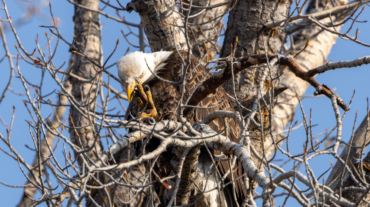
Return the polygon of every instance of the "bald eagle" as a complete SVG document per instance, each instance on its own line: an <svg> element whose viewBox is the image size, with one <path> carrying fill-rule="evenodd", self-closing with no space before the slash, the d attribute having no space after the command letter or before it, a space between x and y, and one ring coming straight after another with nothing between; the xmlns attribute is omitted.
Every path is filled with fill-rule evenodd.
<svg viewBox="0 0 370 207"><path fill-rule="evenodd" d="M183 95L182 100L183 105L195 88L197 83L211 76L203 65L199 63L198 59L191 55L190 60L190 65L186 74L186 81L184 93L180 95L181 88L182 72L185 68L182 69L183 61L187 63L187 51L160 51L158 52L150 53L134 52L126 55L120 59L116 63L123 88L125 88L130 103L126 113L126 119L129 118L129 114L136 115L140 118L147 117L151 117L158 121L171 119L177 121L180 108L179 106L180 96ZM234 111L234 110L224 89L220 86L214 93L209 95L198 104L199 107L186 114L186 120L193 124L200 122L208 114L217 110L223 110ZM231 141L238 142L240 135L240 127L233 119L216 118L209 124L211 128L217 132L221 132L228 137ZM246 194L242 185L243 179L239 179L236 183L236 190L239 198ZM149 104L145 104L143 100L139 97L140 91L143 95L143 86L147 87L146 91L150 91L147 95L147 100ZM242 175L242 169L239 163L234 174L234 179ZM220 163L222 171L225 172L229 167L229 163L224 161ZM145 111L141 110L146 107Z"/></svg>

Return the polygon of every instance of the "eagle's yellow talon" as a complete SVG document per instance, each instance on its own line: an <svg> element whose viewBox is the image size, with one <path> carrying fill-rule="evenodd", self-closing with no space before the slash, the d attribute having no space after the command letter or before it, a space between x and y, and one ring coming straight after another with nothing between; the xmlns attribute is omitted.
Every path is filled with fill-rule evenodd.
<svg viewBox="0 0 370 207"><path fill-rule="evenodd" d="M138 105L141 109L145 107L145 105L141 98L139 96L138 98L137 96L136 101L138 104Z"/></svg>
<svg viewBox="0 0 370 207"><path fill-rule="evenodd" d="M139 94L139 97L137 97L138 104L141 109L145 108L145 107L150 109L145 110L150 112L147 113L145 112L138 114L138 118L140 119L145 118L152 118L156 120L157 121L159 121L159 117L153 101L152 95L150 91L147 91L145 92L141 84L137 84L136 86Z"/></svg>
<svg viewBox="0 0 370 207"><path fill-rule="evenodd" d="M135 90L137 94L136 100L139 107L142 109L147 106L147 96L141 84L139 83L138 82L135 86Z"/></svg>
<svg viewBox="0 0 370 207"><path fill-rule="evenodd" d="M151 92L150 91L146 91L146 93L148 100L148 106L152 109L148 109L151 111L148 113L144 113L139 116L139 118L149 117L153 118L157 121L159 121L159 117L155 106L154 103Z"/></svg>
<svg viewBox="0 0 370 207"><path fill-rule="evenodd" d="M156 121L160 121L158 119L158 115L156 109L151 109L149 113L146 113L144 112L139 115L139 119L148 118L152 118L156 120Z"/></svg>

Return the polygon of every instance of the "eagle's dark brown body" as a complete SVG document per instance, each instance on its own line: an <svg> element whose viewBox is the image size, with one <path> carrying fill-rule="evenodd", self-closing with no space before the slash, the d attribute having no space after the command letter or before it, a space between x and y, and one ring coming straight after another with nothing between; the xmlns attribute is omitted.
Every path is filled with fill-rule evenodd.
<svg viewBox="0 0 370 207"><path fill-rule="evenodd" d="M154 103L158 113L160 120L172 120L177 121L178 117L180 90L181 84L175 84L163 81L157 78L155 78L144 84L149 86L152 93ZM188 114L186 117L189 122L193 124L200 122L206 115L214 111L223 110L234 111L234 110L225 91L222 87L219 87L215 93L209 95L198 104L198 106L205 107L211 107L207 109L196 109ZM183 62L175 50L165 62L167 65L156 74L163 79L173 82L177 82L181 80L181 63ZM189 72L198 64L198 60L193 56L191 56L190 66L186 74L190 77L186 81L185 90L182 101L185 102L196 86L207 74L207 69L201 64L189 75ZM234 120L230 119L216 118L209 124L211 128L217 132L223 132L224 136L228 132L227 136L234 142L239 142L240 133L241 130L239 126ZM135 98L129 105L126 115L127 114L137 115L140 109ZM245 194L242 185L242 179L239 179L236 183L236 187L238 195ZM234 175L234 179L242 175L242 171L239 163L237 172ZM229 168L228 162L222 162L221 165L224 172ZM187 58L187 52L183 51L179 51L186 64ZM225 130L225 120L229 129ZM212 107L219 105L218 107L212 108ZM212 76L209 73L208 76ZM220 106L219 104L223 102Z"/></svg>

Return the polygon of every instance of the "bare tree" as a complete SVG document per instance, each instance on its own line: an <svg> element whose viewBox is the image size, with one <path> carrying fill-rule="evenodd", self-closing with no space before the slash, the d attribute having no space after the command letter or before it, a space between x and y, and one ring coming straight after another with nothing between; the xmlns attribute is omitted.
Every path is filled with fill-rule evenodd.
<svg viewBox="0 0 370 207"><path fill-rule="evenodd" d="M339 62L328 62L327 58L338 37L366 47L370 45L359 40L358 28L353 36L349 35L369 1L325 0L286 1L188 0L134 0L130 2L102 0L67 0L66 4L74 5L74 35L70 42L58 28L59 19L53 16L53 4L49 3L51 21L39 29L46 32L46 47L41 46L37 35L34 52L27 50L17 32L19 25L11 17L6 0L2 0L0 30L5 54L1 61L8 59L11 76L1 92L0 105L9 92L17 93L12 89L13 74L17 74L24 92L24 104L32 120L27 122L29 131L34 147L27 147L35 155L32 165L27 163L22 153L11 144L15 108L9 125L3 123L7 133L0 136L6 149L0 148L10 158L17 162L28 183L22 186L9 185L15 178L0 183L9 187L22 187L24 191L18 206L34 206L44 203L49 206L142 206L256 206L260 203L264 206L285 206L289 197L303 206L370 206L369 185L370 155L363 156L368 144L369 111L356 131L356 119L352 128L353 133L348 143L342 141L343 120L353 99L344 100L326 85L314 79L317 74L336 69L355 67L370 63L370 56ZM112 52L103 57L102 30L110 26L109 22L117 22L131 32L121 32L127 43L141 51L172 51L178 58L173 70L181 69L179 82L166 80L160 75L155 80L169 83L179 90L176 109L160 119L141 119L140 113L132 114L133 104L126 108L130 96L115 87L125 83L113 72L116 64L108 64L119 46L118 39ZM324 96L331 101L336 123L335 127L315 135L312 131L312 117L307 117L301 101L308 86L315 88L314 96ZM326 182L319 181L324 175L317 175L310 166L311 160L322 155L331 155L336 161ZM293 155L289 148L290 133L300 127L304 127L303 153ZM65 70L53 63L59 44L68 45L70 58ZM42 70L40 84L32 84L24 74L20 62L27 64L33 70ZM52 94L58 95L58 100L51 100L42 91L45 74L57 87ZM193 91L183 91L191 76L201 68L204 72L196 81ZM137 88L138 97L144 106L155 108L147 92ZM282 153L286 162L293 161L293 167L289 168L274 164L277 153ZM227 95L215 105L204 105L204 100L222 93ZM120 15L135 12L140 15L140 24L134 23ZM297 126L292 122L298 105L303 115L303 123ZM11 54L6 36L14 37L17 54ZM198 110L208 111L198 116L200 120L188 118ZM345 22L351 24L347 32L340 31ZM46 107L53 111L52 117L43 115ZM32 10L21 22L25 22L36 13ZM103 27L100 21L101 17L108 18L108 23ZM283 203L275 203L275 197L284 197ZM64 154L62 158L55 155L59 150ZM45 1L40 1L40 8L46 7ZM123 112L111 105L121 106ZM18 2L27 6L27 0ZM65 50L62 56L66 60Z"/></svg>

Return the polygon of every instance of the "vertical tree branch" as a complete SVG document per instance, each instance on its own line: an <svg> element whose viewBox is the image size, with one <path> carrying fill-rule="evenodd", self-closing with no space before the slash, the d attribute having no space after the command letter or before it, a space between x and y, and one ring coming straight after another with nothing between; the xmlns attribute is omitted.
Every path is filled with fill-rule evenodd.
<svg viewBox="0 0 370 207"><path fill-rule="evenodd" d="M199 59L206 54L206 50L208 51L207 56L204 60L205 64L208 61L213 60L215 56L220 53L219 48L220 47L218 43L219 37L224 27L223 18L229 11L230 7L233 2L229 0L193 0L192 5L197 6L191 8L190 17L188 21L189 29L188 31L189 35L190 42L193 46L193 55ZM183 2L183 7L180 4L180 9L183 8L183 13L184 15L188 12L189 6L189 0Z"/></svg>
<svg viewBox="0 0 370 207"><path fill-rule="evenodd" d="M97 81L101 79L102 72L100 73L102 69L93 64L90 60L100 64L102 59L101 42L101 36L100 17L98 13L88 11L77 6L75 6L75 12L73 20L75 25L75 45L89 60L80 54L75 52L71 55L75 62L70 67L70 71L80 77L87 79L93 79ZM71 106L70 113L70 137L74 144L84 149L92 148L88 152L87 150L85 159L92 161L94 161L101 155L102 149L99 136L93 123L93 117L86 117L78 111L75 107ZM85 107L89 110L95 111L96 96L98 91L97 85L86 82L82 82L76 78L70 77L70 79L72 86L72 94L80 106ZM99 0L75 0L76 3L94 10L99 10ZM76 158L80 166L80 170L83 170L82 154L75 154Z"/></svg>
<svg viewBox="0 0 370 207"><path fill-rule="evenodd" d="M173 0L154 1L150 0L134 0L127 4L127 10L130 12L134 10L140 15L141 19L141 23L144 28L145 33L149 42L152 52L163 50L170 50L171 48L176 46L179 49L186 49L186 42L184 32L183 25L183 21L175 5L175 1Z"/></svg>
<svg viewBox="0 0 370 207"><path fill-rule="evenodd" d="M222 50L220 56L225 57L229 56L232 52L232 46L235 42L235 38L238 37L238 45L234 45L236 48L235 57L247 56L248 55L257 54L260 52L271 52L275 54L280 53L280 50L285 41L286 36L282 28L277 27L270 30L265 30L263 25L269 22L274 22L287 18L290 6L290 2L276 1L268 1L258 0L256 1L237 1L234 9L230 12ZM255 70L251 69L248 69L236 75L235 76L234 80L236 96L240 102L244 101L256 94L256 85L258 85L261 73L260 69ZM234 97L233 90L233 79L224 84L226 91ZM277 71L277 67L272 67L271 72L273 76ZM267 48L265 48L264 41L267 41ZM236 105L233 106L237 109Z"/></svg>

